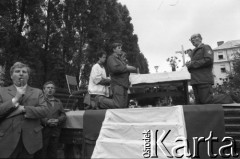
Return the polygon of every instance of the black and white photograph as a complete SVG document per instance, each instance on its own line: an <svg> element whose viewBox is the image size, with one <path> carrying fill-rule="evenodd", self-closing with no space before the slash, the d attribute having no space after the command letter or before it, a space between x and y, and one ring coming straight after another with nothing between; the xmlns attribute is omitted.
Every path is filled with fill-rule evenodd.
<svg viewBox="0 0 240 159"><path fill-rule="evenodd" d="M240 158L240 19L240 0L234 0L0 0L0 158L39 159L65 159L72 158L76 159L105 158L113 159L126 158L158 158L162 159L175 158L191 159Z"/></svg>

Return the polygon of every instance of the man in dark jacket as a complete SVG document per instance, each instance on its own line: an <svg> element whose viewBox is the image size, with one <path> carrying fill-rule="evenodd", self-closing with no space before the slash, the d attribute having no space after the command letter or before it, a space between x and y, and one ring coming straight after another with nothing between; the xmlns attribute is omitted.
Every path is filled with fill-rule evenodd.
<svg viewBox="0 0 240 159"><path fill-rule="evenodd" d="M191 83L194 93L195 99L195 103L198 104L224 104L233 103L233 100L230 95L219 95L213 96L212 84L213 85L214 84L214 80L212 71L213 67L213 52L210 46L202 43L202 38L200 34L193 34L190 39L191 43L195 46L195 48L191 53L191 61L186 63L186 65L188 69L191 74Z"/></svg>
<svg viewBox="0 0 240 159"><path fill-rule="evenodd" d="M128 91L127 93L130 84L129 81L129 76L130 72L132 72L136 71L136 68L132 66L127 65L123 60L121 56L122 54L122 44L120 43L113 43L112 46L113 51L112 55L109 56L107 60L107 66L111 79L111 87L113 96L112 99L104 97L99 97L97 100L100 109L115 108L126 108L128 105Z"/></svg>
<svg viewBox="0 0 240 159"><path fill-rule="evenodd" d="M60 135L62 126L66 119L66 115L61 101L58 99L54 97L55 91L55 86L54 82L50 81L49 81L44 84L43 89L44 95L46 99L50 104L50 108L51 110L49 114L46 118L41 119L42 124L44 128L43 129L43 147L41 151L36 154L37 158L57 158L57 151L59 140Z"/></svg>

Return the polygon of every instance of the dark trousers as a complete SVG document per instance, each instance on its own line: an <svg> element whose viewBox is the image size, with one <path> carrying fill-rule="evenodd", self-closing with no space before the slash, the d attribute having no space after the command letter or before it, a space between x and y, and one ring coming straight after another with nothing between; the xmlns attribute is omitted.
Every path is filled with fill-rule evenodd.
<svg viewBox="0 0 240 159"><path fill-rule="evenodd" d="M9 158L25 158L23 159L33 158L34 156L33 154L29 154L24 145L22 139L22 132L18 143L15 149L12 154L11 154Z"/></svg>
<svg viewBox="0 0 240 159"><path fill-rule="evenodd" d="M102 109L115 108L127 108L128 106L128 93L127 91L128 89L122 86L118 85L111 85L112 92L113 94L112 98L101 97L99 98L99 102L100 106L98 106Z"/></svg>
<svg viewBox="0 0 240 159"><path fill-rule="evenodd" d="M230 95L225 94L213 95L213 91L212 86L211 84L197 84L192 86L194 92L195 100L195 104L226 104L233 103L233 101Z"/></svg>
<svg viewBox="0 0 240 159"><path fill-rule="evenodd" d="M51 158L56 159L57 157L57 152L59 140L59 135L54 135L53 130L52 132L52 128L48 127L45 127L43 130L43 145L42 149L38 152L37 153L35 156L35 158L40 158L38 159L43 158L41 159Z"/></svg>

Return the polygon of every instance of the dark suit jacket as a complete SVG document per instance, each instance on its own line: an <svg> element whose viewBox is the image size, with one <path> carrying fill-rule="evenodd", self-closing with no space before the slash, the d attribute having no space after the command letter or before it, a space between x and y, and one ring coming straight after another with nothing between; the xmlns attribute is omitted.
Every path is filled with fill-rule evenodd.
<svg viewBox="0 0 240 159"><path fill-rule="evenodd" d="M40 124L40 118L46 117L50 111L44 98L41 90L27 86L26 92L24 96L22 101L22 105L25 106L26 114L21 113L15 116L7 117L3 120L0 123L0 158L6 158L10 156L16 147L19 141L21 133L22 137L23 143L27 151L32 154L41 149L42 145L42 135L41 131L42 127ZM4 116L7 113L9 113L9 110L13 108L12 99L16 93L16 88L12 85L13 86L0 88L0 116Z"/></svg>

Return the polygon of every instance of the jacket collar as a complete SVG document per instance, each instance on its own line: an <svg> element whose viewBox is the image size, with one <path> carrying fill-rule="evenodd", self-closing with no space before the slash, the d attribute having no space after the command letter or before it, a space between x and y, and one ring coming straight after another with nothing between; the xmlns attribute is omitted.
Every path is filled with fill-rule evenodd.
<svg viewBox="0 0 240 159"><path fill-rule="evenodd" d="M25 102L33 93L33 88L29 86L27 86L25 94L23 97L23 102ZM15 86L13 85L11 85L8 89L8 94L9 94L14 97L16 93L16 91L17 91Z"/></svg>
<svg viewBox="0 0 240 159"><path fill-rule="evenodd" d="M125 65L125 63L121 57L121 55L116 54L118 53L113 53L112 56L115 56L121 63Z"/></svg>
<svg viewBox="0 0 240 159"><path fill-rule="evenodd" d="M202 42L199 46L193 49L193 55L191 56L194 56L197 50L203 48L204 44Z"/></svg>
<svg viewBox="0 0 240 159"><path fill-rule="evenodd" d="M193 49L196 50L203 47L205 45L202 43L197 47Z"/></svg>
<svg viewBox="0 0 240 159"><path fill-rule="evenodd" d="M204 44L202 43L200 44L199 45L197 48L202 48Z"/></svg>

